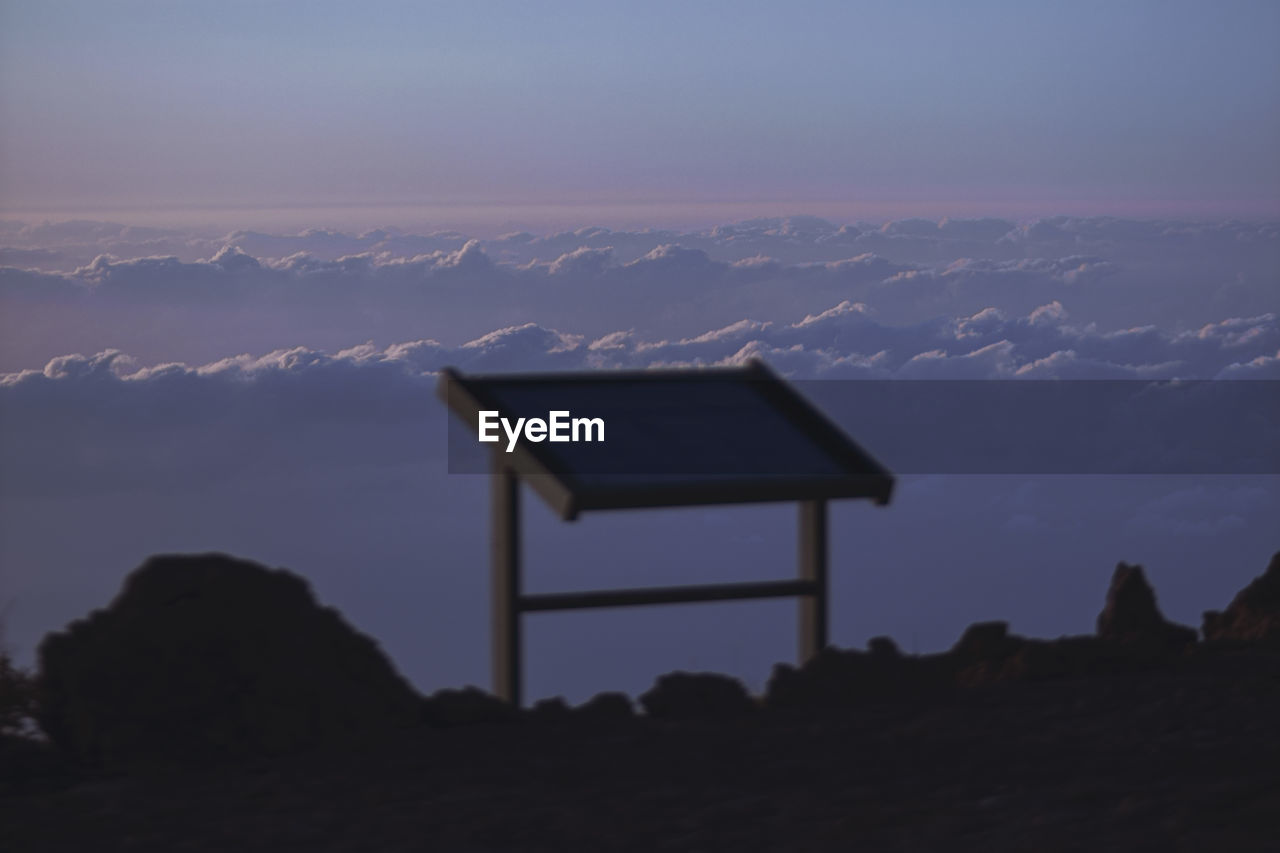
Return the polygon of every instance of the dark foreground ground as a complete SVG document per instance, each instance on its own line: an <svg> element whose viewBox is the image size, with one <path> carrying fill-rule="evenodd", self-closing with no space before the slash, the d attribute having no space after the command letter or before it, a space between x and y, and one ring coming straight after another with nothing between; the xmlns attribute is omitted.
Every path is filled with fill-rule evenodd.
<svg viewBox="0 0 1280 853"><path fill-rule="evenodd" d="M864 703L854 708L776 710L728 720L662 721L644 718L562 722L521 720L444 729L422 726L376 744L199 768L70 775L34 791L0 797L0 850L395 851L846 851L1280 850L1280 651L1256 648L1197 655L1145 672L983 685L940 697Z"/></svg>

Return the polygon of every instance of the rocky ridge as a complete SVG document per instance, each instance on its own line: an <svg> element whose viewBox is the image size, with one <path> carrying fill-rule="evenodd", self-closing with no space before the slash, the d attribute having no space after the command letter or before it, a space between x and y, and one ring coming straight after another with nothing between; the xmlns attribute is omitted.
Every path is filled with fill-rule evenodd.
<svg viewBox="0 0 1280 853"><path fill-rule="evenodd" d="M1118 565L1095 634L1049 641L1018 637L1000 622L974 624L945 654L905 656L889 638L875 638L866 651L827 649L800 668L779 664L760 698L724 675L683 673L665 675L635 704L621 694L603 694L577 708L550 699L518 712L474 687L417 698L407 723L398 699L386 703L396 725L361 734L316 726L306 740L248 739L254 746L214 760L199 750L177 750L182 761L122 763L119 749L35 754L7 747L0 759L0 847L7 849L183 849L457 850L845 850L851 845L894 850L1269 849L1280 808L1280 741L1273 734L1280 711L1280 646L1275 633L1280 556L1222 612L1206 614L1204 637L1164 619L1140 567ZM61 661L64 695L95 696L68 675L111 660L86 654L81 662ZM132 611L125 592L96 624ZM388 662L357 655L379 673ZM86 730L112 730L100 720Z"/></svg>

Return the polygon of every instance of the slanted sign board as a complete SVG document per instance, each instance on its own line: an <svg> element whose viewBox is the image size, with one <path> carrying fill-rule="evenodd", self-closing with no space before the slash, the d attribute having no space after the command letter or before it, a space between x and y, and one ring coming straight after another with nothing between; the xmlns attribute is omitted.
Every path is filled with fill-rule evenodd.
<svg viewBox="0 0 1280 853"><path fill-rule="evenodd" d="M437 392L488 449L493 482L493 566L494 690L501 698L519 704L521 687L520 613L529 611L790 596L800 596L800 654L803 661L827 644L827 597L826 500L865 497L883 506L890 501L893 475L764 364L755 361L745 368L660 370L468 376L450 368L443 371ZM520 593L518 485L523 478L566 521L595 510L757 502L800 502L799 579L783 581L527 595Z"/></svg>

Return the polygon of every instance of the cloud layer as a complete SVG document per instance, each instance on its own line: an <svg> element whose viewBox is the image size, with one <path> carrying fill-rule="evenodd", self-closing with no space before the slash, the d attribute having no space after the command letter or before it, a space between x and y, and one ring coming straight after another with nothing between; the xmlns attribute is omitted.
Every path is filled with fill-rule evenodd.
<svg viewBox="0 0 1280 853"><path fill-rule="evenodd" d="M594 228L538 237L524 233L482 241L451 232L421 236L382 230L355 236L319 230L284 236L242 231L217 237L89 223L8 227L0 254L0 303L3 307L0 371L35 368L59 354L123 349L149 362L177 359L197 363L295 345L332 351L370 340L381 346L428 337L455 346L499 328L531 322L597 338L623 328L650 338L691 338L747 318L792 324L844 302L861 303L882 323L904 325L998 309L1015 318L1058 301L1078 325L1111 331L1152 324L1179 332L1232 317L1249 318L1278 310L1273 278L1280 263L1280 229L1234 222L1210 225L1059 218L1018 225L1004 220L898 220L873 227L797 217L740 223L698 232L620 232Z"/></svg>

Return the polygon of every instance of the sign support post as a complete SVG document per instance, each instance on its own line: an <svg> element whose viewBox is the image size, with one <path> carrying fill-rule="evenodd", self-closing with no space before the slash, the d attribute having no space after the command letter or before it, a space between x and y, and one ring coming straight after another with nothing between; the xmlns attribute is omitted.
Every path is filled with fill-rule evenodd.
<svg viewBox="0 0 1280 853"><path fill-rule="evenodd" d="M813 585L813 594L799 597L799 663L804 664L828 644L828 558L827 535L827 502L823 500L809 500L799 502L799 578Z"/></svg>
<svg viewBox="0 0 1280 853"><path fill-rule="evenodd" d="M511 469L495 460L494 470L491 476L492 526L492 624L493 688L495 695L507 702L519 705L521 692L521 630L519 604L521 591L520 578L520 547L519 480Z"/></svg>

